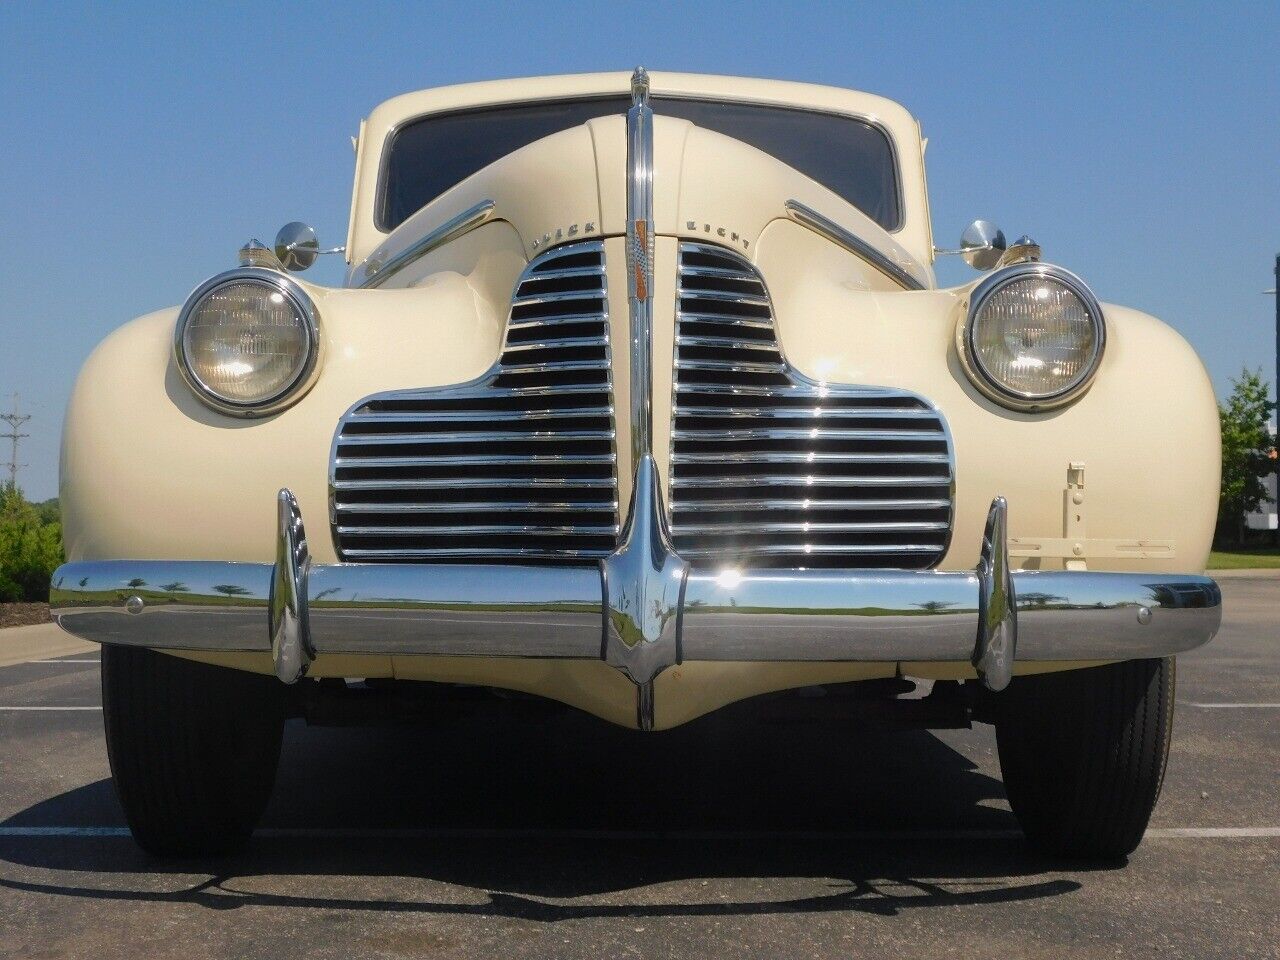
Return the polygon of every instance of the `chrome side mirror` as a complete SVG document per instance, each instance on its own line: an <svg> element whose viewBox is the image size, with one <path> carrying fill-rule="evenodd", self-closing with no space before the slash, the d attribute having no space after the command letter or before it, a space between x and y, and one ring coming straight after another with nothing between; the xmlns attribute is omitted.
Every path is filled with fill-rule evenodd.
<svg viewBox="0 0 1280 960"><path fill-rule="evenodd" d="M320 249L316 232L312 226L295 220L282 227L275 238L274 253L281 266L290 271L296 272L305 270L313 264L318 256L345 253L345 246L340 246L328 249Z"/></svg>
<svg viewBox="0 0 1280 960"><path fill-rule="evenodd" d="M318 238L313 227L303 222L293 221L283 226L276 235L274 246L275 255L285 269L295 272L306 270L313 264L320 253Z"/></svg>
<svg viewBox="0 0 1280 960"><path fill-rule="evenodd" d="M1000 264L1008 245L1004 234L995 224L984 220L974 220L962 233L959 249L951 250L935 249L935 256L961 255L972 268L983 271L991 270Z"/></svg>

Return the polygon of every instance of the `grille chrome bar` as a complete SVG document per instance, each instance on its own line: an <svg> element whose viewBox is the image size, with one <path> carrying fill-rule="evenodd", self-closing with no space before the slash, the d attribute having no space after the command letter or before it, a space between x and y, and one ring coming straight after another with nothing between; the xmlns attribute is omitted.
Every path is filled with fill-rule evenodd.
<svg viewBox="0 0 1280 960"><path fill-rule="evenodd" d="M500 487L505 489L528 488L595 488L616 490L614 478L564 478L546 477L513 479L506 477L473 477L467 477L466 488L485 488ZM430 479L426 478L400 479L354 480L337 481L332 484L334 491L365 490L398 490L455 489L459 485L455 477Z"/></svg>
<svg viewBox="0 0 1280 960"><path fill-rule="evenodd" d="M363 422L375 421L399 423L419 423L424 424L473 421L485 422L508 421L526 422L532 420L572 419L590 416L607 417L612 416L612 408L608 406L593 407L578 407L562 410L523 411L519 410L487 410L479 409L434 411L429 413L365 413L351 419Z"/></svg>
<svg viewBox="0 0 1280 960"><path fill-rule="evenodd" d="M770 543L751 547L751 553L758 563L760 558L786 557L792 560L797 557L810 556L830 559L837 557L842 558L836 566L880 566L880 564L858 564L857 559L858 555L914 554L919 555L930 555L937 552L938 546L932 543L889 543L879 544L839 543L835 544L819 543L787 544ZM707 547L685 547L681 555L691 559L704 558L720 560L733 554L722 546Z"/></svg>
<svg viewBox="0 0 1280 960"><path fill-rule="evenodd" d="M897 408L842 409L822 406L820 402L813 408L677 406L674 411L675 416L700 417L712 417L718 419L784 419L801 421L810 420L884 419L916 419L935 420L935 414L930 410Z"/></svg>
<svg viewBox="0 0 1280 960"><path fill-rule="evenodd" d="M501 359L484 375L469 384L380 394L365 399L342 418L334 443L331 472L333 530L340 559L367 562L520 560L581 563L607 556L616 545L619 528L614 415L603 243L589 241L552 248L530 263L515 286Z"/></svg>
<svg viewBox="0 0 1280 960"><path fill-rule="evenodd" d="M689 488L703 487L718 488L725 486L727 479L738 479L745 485L754 485L758 487L787 486L794 488L803 488L811 486L868 488L907 486L937 487L938 483L936 476L868 476L788 475L771 474L763 475L753 472L737 478L718 475L687 477L681 481L681 486ZM690 501L689 509L696 508L702 500Z"/></svg>
<svg viewBox="0 0 1280 960"><path fill-rule="evenodd" d="M937 430L850 429L821 427L804 428L775 427L770 428L720 429L689 429L684 433L687 438L706 442L756 440L794 440L813 439L846 440L881 439L886 440L920 440L945 439L945 434Z"/></svg>
<svg viewBox="0 0 1280 960"><path fill-rule="evenodd" d="M601 512L611 514L617 509L617 501L596 502L590 501L559 501L461 500L453 502L413 502L373 504L340 502L335 505L338 511L353 513L465 513L498 511L517 508L524 512L561 512L567 510L586 512Z"/></svg>
<svg viewBox="0 0 1280 960"><path fill-rule="evenodd" d="M858 522L842 521L835 523L821 523L806 521L790 522L678 524L672 526L672 533L700 534L716 536L735 536L760 531L766 533L865 531L944 530L949 525L944 521Z"/></svg>
<svg viewBox="0 0 1280 960"><path fill-rule="evenodd" d="M579 525L569 526L551 526L519 523L505 524L452 524L450 530L459 535L522 533L544 536L580 536L585 533L617 534L617 524L590 526ZM440 529L435 526L399 527L390 528L383 526L340 526L336 528L340 534L415 537L436 535Z"/></svg>
<svg viewBox="0 0 1280 960"><path fill-rule="evenodd" d="M343 444L366 445L398 445L488 442L553 442L568 439L591 439L612 440L613 430L590 431L567 430L530 432L512 431L489 431L426 433L382 433L350 436L344 439Z"/></svg>
<svg viewBox="0 0 1280 960"><path fill-rule="evenodd" d="M817 452L764 450L745 452L725 452L717 451L673 454L672 462L679 464L713 463L763 463L767 464L846 463L910 463L914 464L929 463L944 465L951 462L946 454L922 453Z"/></svg>
<svg viewBox="0 0 1280 960"><path fill-rule="evenodd" d="M878 510L942 508L949 506L949 501L941 499L882 499L860 500L826 499L789 499L776 498L753 500L712 500L683 503L672 508L676 511L703 512L756 510Z"/></svg>
<svg viewBox="0 0 1280 960"><path fill-rule="evenodd" d="M684 242L680 248L671 465L672 538L679 553L703 567L719 565L924 568L940 562L949 541L953 506L953 458L947 426L938 411L920 397L891 388L819 384L789 365L776 337L771 300L762 278L751 264L735 252L712 245Z"/></svg>

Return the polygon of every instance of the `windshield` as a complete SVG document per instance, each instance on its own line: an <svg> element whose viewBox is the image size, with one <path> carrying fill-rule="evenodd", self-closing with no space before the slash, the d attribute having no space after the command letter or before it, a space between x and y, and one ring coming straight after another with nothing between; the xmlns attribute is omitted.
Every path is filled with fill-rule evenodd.
<svg viewBox="0 0 1280 960"><path fill-rule="evenodd" d="M893 147L883 129L856 118L791 108L707 100L653 98L654 114L678 117L752 145L800 171L843 197L886 230L895 231L902 223ZM386 156L378 220L379 229L389 231L451 187L510 152L549 135L598 117L625 113L631 104L628 97L519 104L429 116L404 125L395 132Z"/></svg>

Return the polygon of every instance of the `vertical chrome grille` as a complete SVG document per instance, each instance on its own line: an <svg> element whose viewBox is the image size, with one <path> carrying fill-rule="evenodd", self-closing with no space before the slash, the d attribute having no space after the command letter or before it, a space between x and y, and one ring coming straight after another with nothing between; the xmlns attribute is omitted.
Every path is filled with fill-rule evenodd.
<svg viewBox="0 0 1280 960"><path fill-rule="evenodd" d="M335 441L332 474L334 530L340 558L353 561L508 560L523 558L583 563L608 554L616 545L618 518L614 422L603 244L595 241L553 248L530 263L516 284L501 358L487 374L469 384L375 395L361 402L342 419Z"/></svg>
<svg viewBox="0 0 1280 960"><path fill-rule="evenodd" d="M672 531L677 551L696 565L729 564L787 567L928 567L941 560L949 540L952 509L952 454L944 419L925 399L896 389L820 385L789 367L777 341L769 292L754 267L739 255L719 247L685 242L680 248L672 449Z"/></svg>

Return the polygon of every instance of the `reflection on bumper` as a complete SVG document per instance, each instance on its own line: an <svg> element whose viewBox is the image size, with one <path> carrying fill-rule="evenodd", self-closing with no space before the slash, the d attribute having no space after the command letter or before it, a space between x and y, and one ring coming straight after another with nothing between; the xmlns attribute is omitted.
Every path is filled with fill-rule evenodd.
<svg viewBox="0 0 1280 960"><path fill-rule="evenodd" d="M280 678L295 681L315 656L329 654L604 659L625 671L650 697L652 678L667 667L685 661L948 661L972 663L988 688L1003 688L1016 661L1080 661L1162 657L1191 650L1211 640L1221 623L1221 593L1214 580L1197 575L1008 570L1003 499L993 502L979 566L973 571L732 570L715 575L690 571L669 548L655 471L639 471L644 483L633 509L634 532L602 568L501 565L312 564L295 500L286 490L280 494L279 548L275 565L194 561L97 561L65 563L53 576L52 614L65 631L95 642L180 650L272 652ZM629 608L654 621L651 629L619 622ZM651 577L678 577L678 589L654 590ZM643 550L642 563L619 554Z"/></svg>

